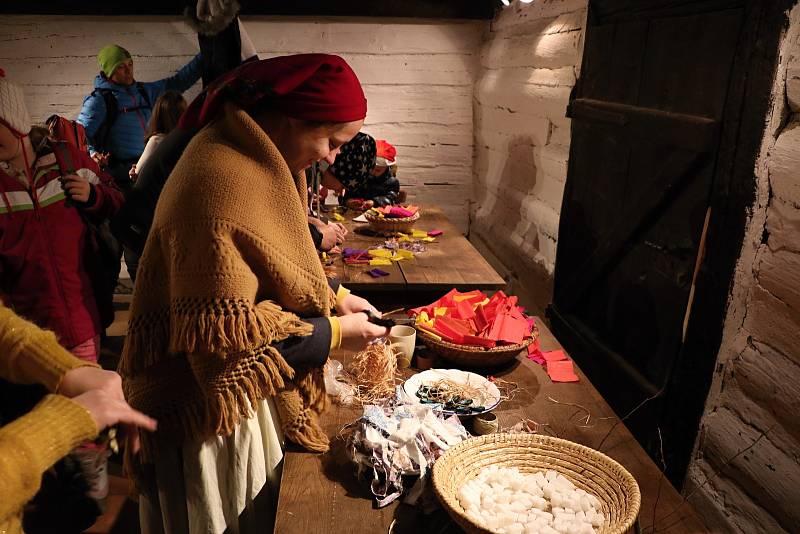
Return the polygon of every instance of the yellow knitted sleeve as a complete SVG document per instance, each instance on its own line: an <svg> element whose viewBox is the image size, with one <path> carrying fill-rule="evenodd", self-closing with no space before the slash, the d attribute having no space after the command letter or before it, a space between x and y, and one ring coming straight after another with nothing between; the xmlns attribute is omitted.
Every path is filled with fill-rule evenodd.
<svg viewBox="0 0 800 534"><path fill-rule="evenodd" d="M69 370L83 366L95 366L97 365L76 358L58 343L54 334L43 330L32 323L21 318L8 308L0 304L0 377L16 384L42 384L51 391L56 391L63 376Z"/></svg>
<svg viewBox="0 0 800 534"><path fill-rule="evenodd" d="M328 319L330 323L331 329L331 340L329 349L333 350L337 349L341 347L342 337L341 326L338 317L334 316L330 316Z"/></svg>
<svg viewBox="0 0 800 534"><path fill-rule="evenodd" d="M341 305L343 300L351 293L349 289L345 288L344 286L340 284L337 290L336 295L336 306L338 309Z"/></svg>
<svg viewBox="0 0 800 534"><path fill-rule="evenodd" d="M60 395L48 395L30 412L0 429L0 525L16 522L24 504L33 497L38 490L42 473L77 445L96 436L98 432L97 428L89 412L81 406Z"/></svg>

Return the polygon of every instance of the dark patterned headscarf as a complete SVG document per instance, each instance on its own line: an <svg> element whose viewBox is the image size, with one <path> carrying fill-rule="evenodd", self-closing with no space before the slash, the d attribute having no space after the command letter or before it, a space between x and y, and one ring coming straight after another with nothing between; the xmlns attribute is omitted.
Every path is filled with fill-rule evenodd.
<svg viewBox="0 0 800 534"><path fill-rule="evenodd" d="M342 146L340 152L336 157L334 162L328 169L344 186L348 192L346 196L351 197L366 186L375 164L376 150L376 143L373 137L367 134L359 132L352 140Z"/></svg>

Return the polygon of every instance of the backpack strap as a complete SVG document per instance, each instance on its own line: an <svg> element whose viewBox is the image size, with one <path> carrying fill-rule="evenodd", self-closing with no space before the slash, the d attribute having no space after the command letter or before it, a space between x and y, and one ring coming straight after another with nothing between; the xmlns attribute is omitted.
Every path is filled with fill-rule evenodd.
<svg viewBox="0 0 800 534"><path fill-rule="evenodd" d="M144 105L120 109L118 101L111 89L103 88L98 88L93 91L92 95L100 94L104 101L106 109L106 115L104 121L98 129L95 135L94 142L95 149L101 152L108 152L111 130L120 113L128 113L144 109L152 109L152 105L146 90L142 82L136 82L137 89L144 103Z"/></svg>
<svg viewBox="0 0 800 534"><path fill-rule="evenodd" d="M62 175L69 174L74 174L78 168L78 164L77 159L73 151L73 147L66 141L60 140L50 140L50 147L52 150L56 160L57 164Z"/></svg>
<svg viewBox="0 0 800 534"><path fill-rule="evenodd" d="M146 108L150 109L152 108L152 104L147 93L143 83L141 82L136 82L137 88L142 98L146 104Z"/></svg>
<svg viewBox="0 0 800 534"><path fill-rule="evenodd" d="M117 118L119 111L117 100L110 89L98 88L93 91L92 95L96 96L98 92L103 99L105 105L106 111L105 119L96 132L92 141L95 149L99 152L108 152L109 146L109 141L111 129Z"/></svg>

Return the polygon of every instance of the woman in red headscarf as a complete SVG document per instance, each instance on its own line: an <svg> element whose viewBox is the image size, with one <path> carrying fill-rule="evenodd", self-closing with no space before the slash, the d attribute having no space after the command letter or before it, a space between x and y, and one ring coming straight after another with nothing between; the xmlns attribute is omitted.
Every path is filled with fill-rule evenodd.
<svg viewBox="0 0 800 534"><path fill-rule="evenodd" d="M273 518L283 437L313 451L327 451L328 439L317 420L327 402L321 370L331 349L344 345L358 350L387 330L368 322L363 310L372 309L368 302L328 283L307 228L307 188L302 170L319 160L333 161L340 146L356 135L366 114L366 101L355 73L343 59L332 55L310 54L269 59L243 65L222 78L191 104L181 121L181 127L199 131L190 142L165 184L142 256L131 309L131 317L120 369L130 404L160 421L158 433L142 437L141 454L125 459L141 490L140 515L143 532L265 532ZM334 307L340 316L329 316Z"/></svg>

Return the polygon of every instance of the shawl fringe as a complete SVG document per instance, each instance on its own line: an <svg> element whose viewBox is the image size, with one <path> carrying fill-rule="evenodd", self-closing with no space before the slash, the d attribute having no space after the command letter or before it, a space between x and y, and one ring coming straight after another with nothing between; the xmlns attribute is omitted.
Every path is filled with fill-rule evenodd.
<svg viewBox="0 0 800 534"><path fill-rule="evenodd" d="M202 368L195 368L195 375L203 382L206 378L210 391L205 395L188 395L176 411L173 405L162 411L157 405L147 411L159 420L159 435L142 433L140 452L134 463L151 463L158 446L166 441L177 446L187 440L201 440L216 435L229 436L240 422L253 416L253 407L268 396L275 396L286 387L294 372L274 347L264 346L254 353L255 357L244 369L240 368L234 373L225 373L225 378L215 380L214 373ZM207 356L194 360L193 365L208 360ZM174 377L182 382L182 377ZM231 379L231 374L237 378Z"/></svg>
<svg viewBox="0 0 800 534"><path fill-rule="evenodd" d="M220 354L243 352L262 345L277 342L292 336L307 336L313 332L313 326L300 320L296 315L284 311L273 302L263 301L254 306L243 300L214 299L201 303L174 302L169 309L154 314L137 316L130 323L119 371L127 376L157 364L164 354L191 353L200 352ZM126 357L132 353L136 358Z"/></svg>

